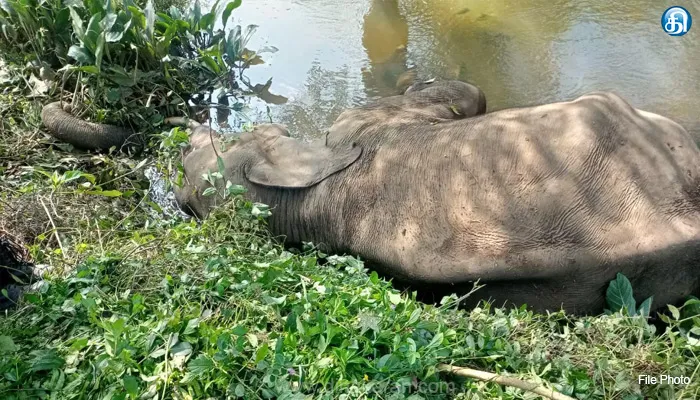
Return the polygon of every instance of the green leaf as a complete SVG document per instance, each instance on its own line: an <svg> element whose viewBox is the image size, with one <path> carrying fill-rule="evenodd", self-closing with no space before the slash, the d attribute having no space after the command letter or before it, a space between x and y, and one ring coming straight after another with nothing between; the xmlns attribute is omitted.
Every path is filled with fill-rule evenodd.
<svg viewBox="0 0 700 400"><path fill-rule="evenodd" d="M120 12L115 23L110 30L106 31L106 36L105 38L108 43L116 42L120 41L124 34L128 31L131 26L132 21L125 12Z"/></svg>
<svg viewBox="0 0 700 400"><path fill-rule="evenodd" d="M265 343L256 351L255 363L257 363L265 359L269 352L269 348L267 343Z"/></svg>
<svg viewBox="0 0 700 400"><path fill-rule="evenodd" d="M86 65L78 68L79 71L86 72L92 74L97 74L100 72L98 68L96 66L92 65Z"/></svg>
<svg viewBox="0 0 700 400"><path fill-rule="evenodd" d="M680 318L680 312L677 307L676 307L672 305L668 305L668 307L672 315L674 320L679 320Z"/></svg>
<svg viewBox="0 0 700 400"><path fill-rule="evenodd" d="M65 364L65 360L57 354L56 350L52 349L47 350L35 350L30 353L33 357L31 363L30 370L34 372L43 371L48 371L60 368Z"/></svg>
<svg viewBox="0 0 700 400"><path fill-rule="evenodd" d="M80 178L83 174L82 171L76 170L72 170L64 172L63 177L64 182L70 182Z"/></svg>
<svg viewBox="0 0 700 400"><path fill-rule="evenodd" d="M229 2L226 6L222 14L222 22L225 29L228 20L233 10L241 6L242 2L242 0L236 0Z"/></svg>
<svg viewBox="0 0 700 400"><path fill-rule="evenodd" d="M641 316L645 317L649 317L652 301L653 303L653 296L652 296L648 298L639 306L638 310L638 314Z"/></svg>
<svg viewBox="0 0 700 400"><path fill-rule="evenodd" d="M400 294L393 293L389 292L388 294L389 300L392 304L396 305L400 304L402 299L400 295Z"/></svg>
<svg viewBox="0 0 700 400"><path fill-rule="evenodd" d="M2 335L1 337L0 335L0 354L7 353L14 353L17 349L17 348L11 337Z"/></svg>
<svg viewBox="0 0 700 400"><path fill-rule="evenodd" d="M194 318L189 320L185 329L183 332L184 335L189 335L195 333L199 325L199 320L198 318Z"/></svg>
<svg viewBox="0 0 700 400"><path fill-rule="evenodd" d="M201 354L196 358L189 363L188 366L189 372L197 376L202 376L209 372L212 372L214 369L214 362L205 355Z"/></svg>
<svg viewBox="0 0 700 400"><path fill-rule="evenodd" d="M88 24L88 26L84 36L83 41L84 46L93 52L97 51L98 40L100 35L102 31L100 27L100 19L98 14L92 16Z"/></svg>
<svg viewBox="0 0 700 400"><path fill-rule="evenodd" d="M200 22L200 29L204 31L212 31L214 26L214 22L216 18L215 14L213 12L205 14L201 19Z"/></svg>
<svg viewBox="0 0 700 400"><path fill-rule="evenodd" d="M184 357L190 355L192 352L192 347L190 343L186 342L178 342L177 344L170 349L170 354L173 356L177 356Z"/></svg>
<svg viewBox="0 0 700 400"><path fill-rule="evenodd" d="M70 12L69 8L63 8L57 12L56 17L54 23L54 28L56 32L68 32L70 28L69 29L70 19Z"/></svg>
<svg viewBox="0 0 700 400"><path fill-rule="evenodd" d="M168 10L168 14L172 19L177 20L182 20L182 16L181 11L178 7L174 6L171 6Z"/></svg>
<svg viewBox="0 0 700 400"><path fill-rule="evenodd" d="M146 18L142 10L135 6L128 6L127 8L129 13L131 14L131 19L134 27L138 28L145 29L146 23Z"/></svg>
<svg viewBox="0 0 700 400"><path fill-rule="evenodd" d="M123 386L127 394L132 398L137 398L139 393L139 384L137 378L133 376L129 375L124 375L122 380L123 382Z"/></svg>
<svg viewBox="0 0 700 400"><path fill-rule="evenodd" d="M622 274L618 272L616 279L610 282L609 286L606 293L606 302L609 309L613 312L621 311L624 307L628 312L628 315L632 316L636 315L636 304L633 296L633 292L631 284L627 278Z"/></svg>
<svg viewBox="0 0 700 400"><path fill-rule="evenodd" d="M22 285L26 285L28 283L21 279L17 276L11 273L10 272L10 277L16 282Z"/></svg>
<svg viewBox="0 0 700 400"><path fill-rule="evenodd" d="M226 186L226 191L228 195L235 196L243 194L247 192L247 190L244 186L240 185L234 185L229 181L227 181Z"/></svg>
<svg viewBox="0 0 700 400"><path fill-rule="evenodd" d="M120 100L121 98L121 91L117 89L113 88L109 88L106 93L106 96L107 100L110 104L114 104Z"/></svg>
<svg viewBox="0 0 700 400"><path fill-rule="evenodd" d="M162 348L154 351L150 354L149 353L149 357L156 359L162 357L166 354L166 349Z"/></svg>
<svg viewBox="0 0 700 400"><path fill-rule="evenodd" d="M34 293L26 293L23 295L23 299L29 303L32 304L38 305L41 301L41 297L38 295Z"/></svg>
<svg viewBox="0 0 700 400"><path fill-rule="evenodd" d="M280 305L284 303L287 297L286 295L283 295L279 297L272 297L268 295L264 294L266 295L263 295L263 300L266 304L271 305Z"/></svg>
<svg viewBox="0 0 700 400"><path fill-rule="evenodd" d="M117 20L117 14L113 13L108 13L100 22L100 26L103 32L111 30Z"/></svg>
<svg viewBox="0 0 700 400"><path fill-rule="evenodd" d="M246 336L246 339L247 337L249 343L254 347L257 347L258 345L258 339L256 335L252 333L248 333Z"/></svg>
<svg viewBox="0 0 700 400"><path fill-rule="evenodd" d="M429 344L428 343L428 347L432 347L438 345L438 346L442 343L444 336L442 332L438 332L433 338Z"/></svg>
<svg viewBox="0 0 700 400"><path fill-rule="evenodd" d="M245 335L248 331L248 329L243 325L237 325L232 331L233 334L239 336Z"/></svg>
<svg viewBox="0 0 700 400"><path fill-rule="evenodd" d="M103 31L99 36L97 40L97 44L95 52L95 64L98 69L99 70L102 63L105 47L106 40L105 39L105 34Z"/></svg>
<svg viewBox="0 0 700 400"><path fill-rule="evenodd" d="M85 34L84 28L83 26L83 22L80 16L73 7L69 7L70 13L71 18L73 26L73 30L78 40L83 41Z"/></svg>
<svg viewBox="0 0 700 400"><path fill-rule="evenodd" d="M93 56L89 50L84 47L76 45L73 45L69 48L68 55L77 61L82 64L93 64L94 60Z"/></svg>
<svg viewBox="0 0 700 400"><path fill-rule="evenodd" d="M218 172L223 176L225 172L225 167L224 162L221 156L217 156L217 162Z"/></svg>
<svg viewBox="0 0 700 400"><path fill-rule="evenodd" d="M217 191L218 190L214 187L209 187L202 192L202 196L204 196L206 197L214 195Z"/></svg>
<svg viewBox="0 0 700 400"><path fill-rule="evenodd" d="M89 342L88 338L79 338L81 339L77 339L71 344L70 349L76 351L77 351L81 350L87 346Z"/></svg>
<svg viewBox="0 0 700 400"><path fill-rule="evenodd" d="M104 5L105 1L103 0L91 0L93 1L88 1L88 5L90 13L90 14L95 15L103 13L105 9L104 10Z"/></svg>
<svg viewBox="0 0 700 400"><path fill-rule="evenodd" d="M240 57L240 53L242 50L242 46L240 45L241 35L241 28L238 24L237 26L229 31L227 38L225 42L225 52L229 59L229 62L237 61Z"/></svg>
<svg viewBox="0 0 700 400"><path fill-rule="evenodd" d="M420 317L422 312L420 308L416 308L411 314L411 315L407 323L407 325L411 325L418 321L418 320Z"/></svg>
<svg viewBox="0 0 700 400"><path fill-rule="evenodd" d="M201 58L200 59L205 65L209 70L216 74L219 74L221 70L215 59L208 55L203 55L199 57Z"/></svg>
<svg viewBox="0 0 700 400"><path fill-rule="evenodd" d="M104 191L87 191L84 193L94 195L99 195L107 197L118 197L122 196L123 193L117 190L108 190Z"/></svg>
<svg viewBox="0 0 700 400"><path fill-rule="evenodd" d="M195 29L196 28L201 18L201 9L200 2L199 0L195 0L191 11L192 13L192 25Z"/></svg>
<svg viewBox="0 0 700 400"><path fill-rule="evenodd" d="M240 383L236 385L234 392L235 395L240 398L240 397L244 397L246 392L245 389L245 387L241 384Z"/></svg>

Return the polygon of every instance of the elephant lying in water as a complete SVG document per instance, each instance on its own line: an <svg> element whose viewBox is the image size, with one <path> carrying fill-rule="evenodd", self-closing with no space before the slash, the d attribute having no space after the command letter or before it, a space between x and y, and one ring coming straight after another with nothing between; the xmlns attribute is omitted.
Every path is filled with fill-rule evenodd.
<svg viewBox="0 0 700 400"><path fill-rule="evenodd" d="M466 301L492 298L496 302L526 303L537 311L564 309L575 314L602 312L606 286L619 271L629 278L639 299L653 295L655 307L679 301L700 290L700 150L689 133L678 124L662 116L636 109L612 93L590 93L572 101L486 113L479 90L465 83L451 81L417 85L403 94L342 113L324 138L308 144L289 137L283 125L261 125L219 153L225 163L225 179L249 188L248 197L275 208L268 224L273 234L285 236L288 243L311 241L331 251L360 255L379 271L416 287L466 292L477 278L487 285ZM216 155L210 143L208 129L196 129L183 163L188 183L175 192L182 207L203 218L215 204L214 198L200 195L208 185L200 177L208 170L217 171Z"/></svg>

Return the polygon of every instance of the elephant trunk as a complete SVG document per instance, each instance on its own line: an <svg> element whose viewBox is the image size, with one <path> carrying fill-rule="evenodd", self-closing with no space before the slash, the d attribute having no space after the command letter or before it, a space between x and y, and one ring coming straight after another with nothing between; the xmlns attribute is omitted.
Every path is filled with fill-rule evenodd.
<svg viewBox="0 0 700 400"><path fill-rule="evenodd" d="M70 113L63 109L60 102L52 102L43 107L42 112L42 121L52 135L62 141L69 143L78 148L86 150L107 150L113 147L120 149L132 134L131 132L118 126L88 122L74 116Z"/></svg>

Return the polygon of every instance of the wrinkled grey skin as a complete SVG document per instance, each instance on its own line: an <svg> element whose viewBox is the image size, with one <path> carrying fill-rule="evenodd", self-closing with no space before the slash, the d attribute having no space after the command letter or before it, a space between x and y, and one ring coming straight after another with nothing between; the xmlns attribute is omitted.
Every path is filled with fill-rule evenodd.
<svg viewBox="0 0 700 400"><path fill-rule="evenodd" d="M132 134L129 130L117 126L111 125L88 122L74 116L70 112L70 105L65 105L62 107L60 102L53 102L44 106L42 110L42 121L52 135L60 140L71 144L77 148L87 150L107 150L115 146L119 151Z"/></svg>
<svg viewBox="0 0 700 400"><path fill-rule="evenodd" d="M629 277L638 300L654 295L653 308L676 302L700 290L700 151L688 131L665 117L635 109L613 93L590 93L571 101L485 113L471 85L451 81L416 85L405 94L342 113L325 138L309 144L291 138L281 125L261 125L221 153L226 167L226 179L249 188L250 199L275 207L268 228L291 244L309 241L325 246L326 250L359 255L377 270L417 289L466 292L477 278L487 285L466 301L470 306L480 299L528 305L538 311L564 309L577 315L602 312L607 284L620 272ZM207 185L200 179L203 172L218 170L208 134L194 133L184 164L188 183L175 194L181 206L203 218L214 205L213 198L199 195Z"/></svg>

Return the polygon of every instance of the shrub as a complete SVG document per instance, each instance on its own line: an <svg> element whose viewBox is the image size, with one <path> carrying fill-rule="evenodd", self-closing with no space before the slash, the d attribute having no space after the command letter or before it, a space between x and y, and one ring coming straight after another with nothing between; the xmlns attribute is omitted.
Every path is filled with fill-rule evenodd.
<svg viewBox="0 0 700 400"><path fill-rule="evenodd" d="M55 81L72 93L70 100L82 108L74 112L99 122L131 125L138 130L149 131L160 124L165 117L176 115L192 115L198 104L206 105L206 95L218 89L235 96L240 94L238 77L257 55L244 47L255 27L244 29L239 26L231 28L227 35L223 29L214 29L219 17L224 27L233 10L241 5L241 0L215 3L210 12L203 13L198 0L185 12L174 6L163 12L158 12L151 0L142 9L131 0L116 1L88 0L61 1L57 0L3 0L0 12L0 48L7 54L3 57L10 63L31 63L34 73L56 70Z"/></svg>

